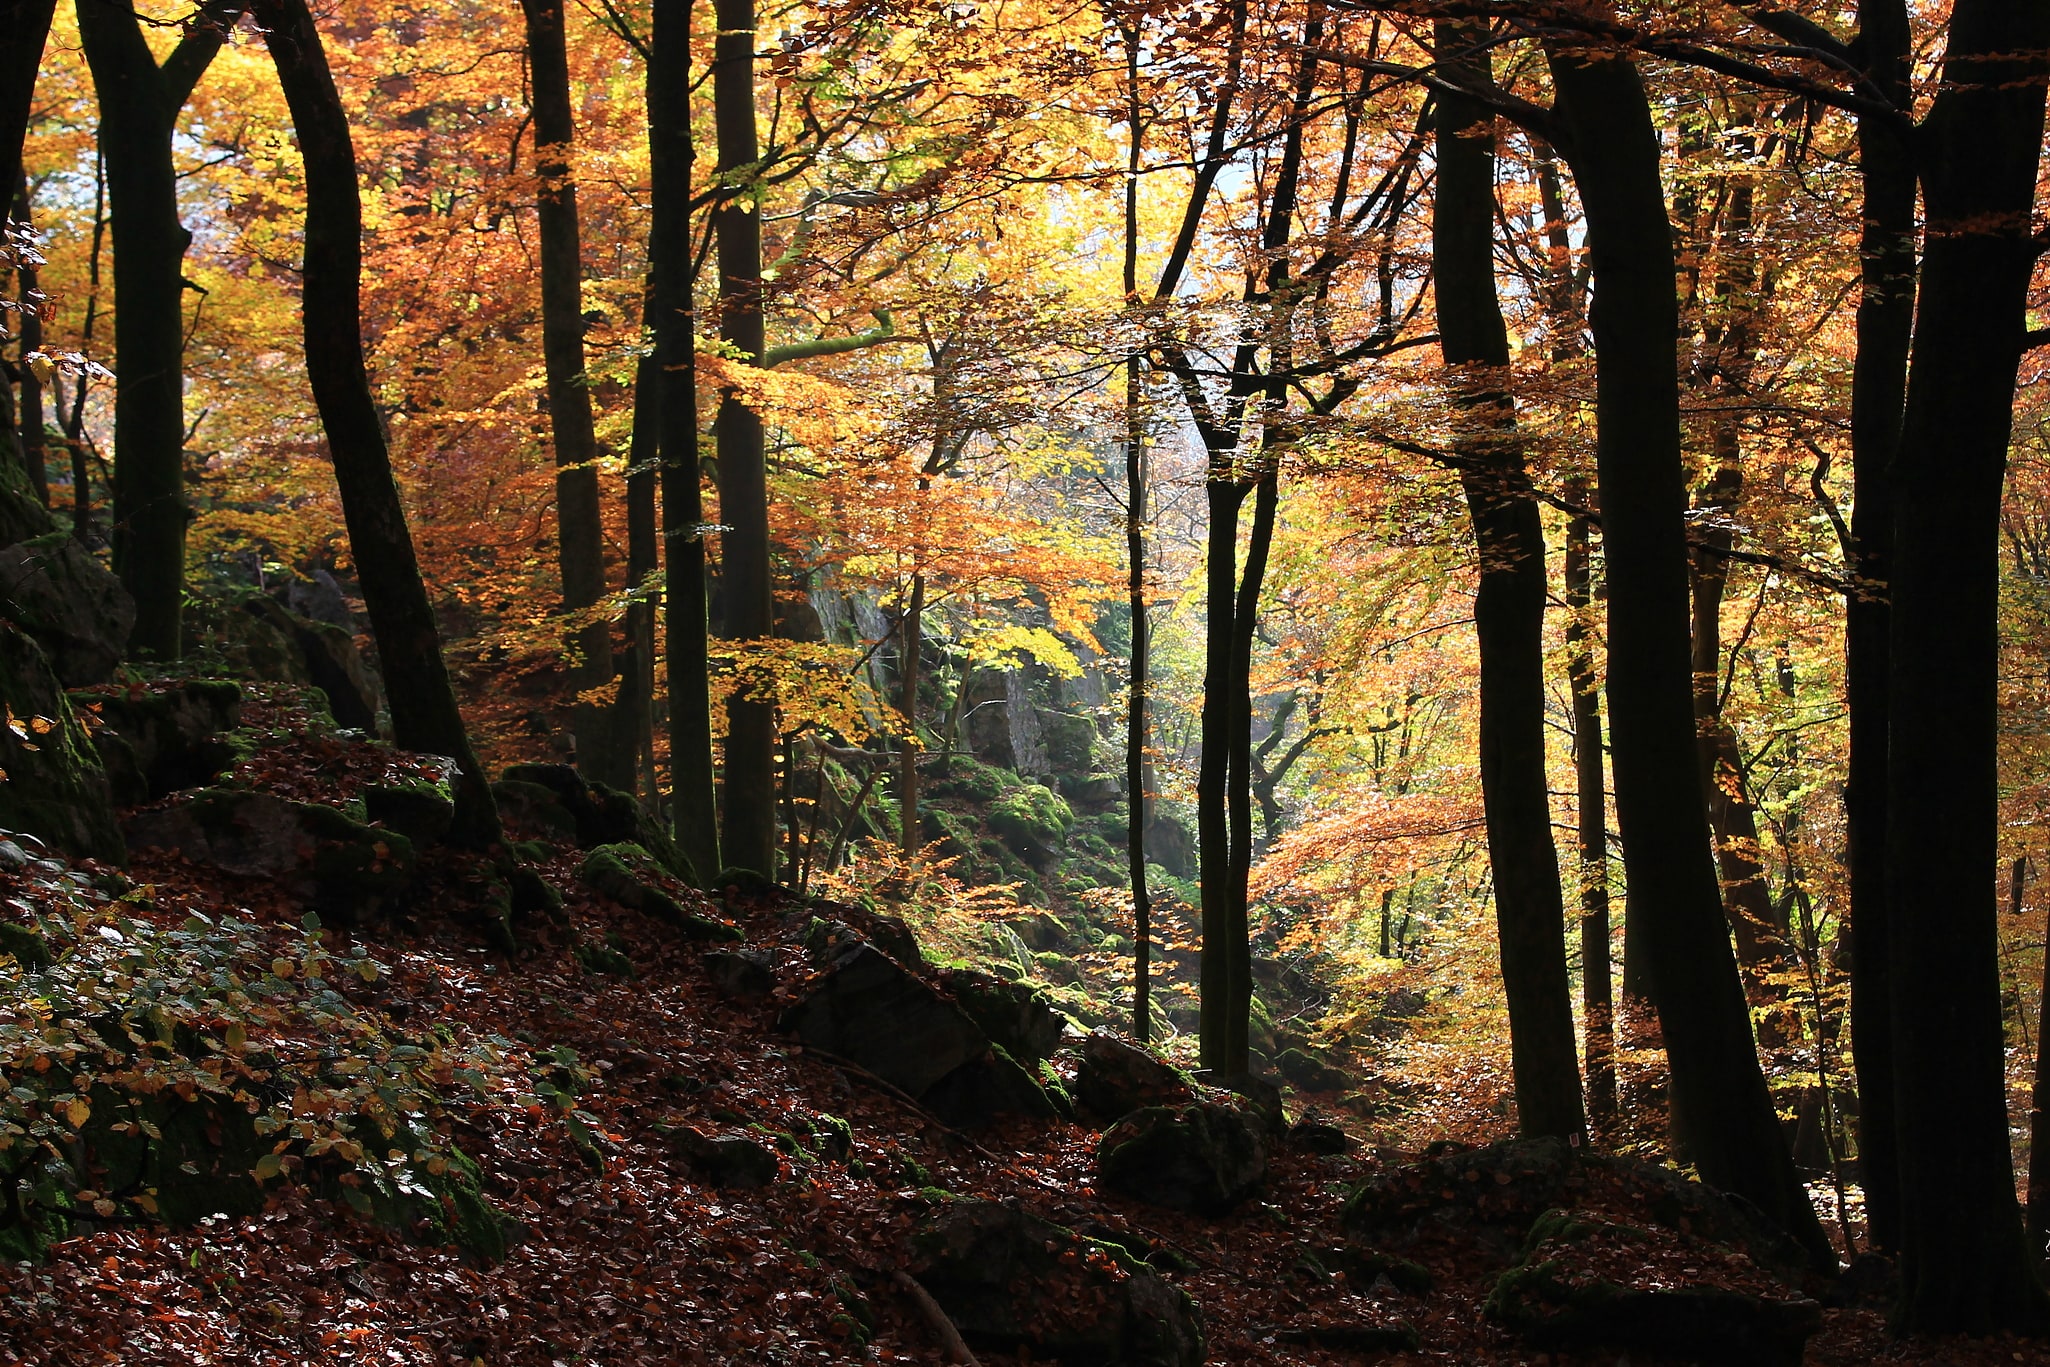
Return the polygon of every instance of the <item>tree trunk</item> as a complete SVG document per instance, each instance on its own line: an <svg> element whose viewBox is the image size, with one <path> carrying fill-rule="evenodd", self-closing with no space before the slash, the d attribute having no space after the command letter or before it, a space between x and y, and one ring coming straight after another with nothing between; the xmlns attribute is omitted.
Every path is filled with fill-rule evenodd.
<svg viewBox="0 0 2050 1367"><path fill-rule="evenodd" d="M1869 1243L1890 1254L1899 1248L1901 1196L1897 1153L1889 911L1886 877L1890 606L1888 597L1893 529L1892 471L1900 443L1908 357L1914 318L1917 184L1908 130L1888 119L1866 116L1859 121L1858 138L1863 195L1861 273L1851 397L1853 586L1845 610L1845 687L1849 737L1844 803L1847 824L1852 1028L1859 1104L1858 1137L1860 1179L1865 1193ZM1911 35L1905 0L1860 0L1860 35L1869 77L1902 108L1909 108Z"/></svg>
<svg viewBox="0 0 2050 1367"><path fill-rule="evenodd" d="M453 839L481 849L502 838L490 784L468 740L443 659L437 626L419 569L365 365L360 314L361 214L356 161L347 120L306 0L260 0L257 9L296 131L304 165L307 204L301 284L307 370L333 462L351 546L387 687L396 742L402 747L452 757L461 768Z"/></svg>
<svg viewBox="0 0 2050 1367"><path fill-rule="evenodd" d="M2008 1128L1994 874L1997 856L1998 529L2017 368L2025 341L2030 275L2037 254L2031 227L2050 55L2050 6L1962 0L1953 9L1941 88L1915 141L1927 228L1901 444L1895 461L1888 762L1887 894L1892 981L1915 988L1893 994L1903 1297L1898 1324L1911 1333L2035 1332L2050 1326L2050 1306L2032 1268L2016 1203Z"/></svg>
<svg viewBox="0 0 2050 1367"><path fill-rule="evenodd" d="M1660 177L1658 136L1637 70L1621 52L1549 39L1547 49L1566 155L1580 190L1595 281L1591 318L1597 358L1597 458L1608 583L1608 683L1616 803L1632 904L1646 908L1645 934L1680 1130L1706 1181L1744 1196L1798 1238L1819 1266L1834 1267L1834 1256L1786 1149L1752 1042L1744 996L1731 952L1701 793L1692 701L1684 479L1680 449L1673 244Z"/></svg>
<svg viewBox="0 0 2050 1367"><path fill-rule="evenodd" d="M527 35L538 190L537 202L546 390L555 454L559 562L565 615L587 612L604 597L606 586L597 463L599 456L583 343L581 238L572 150L576 130L567 62L563 0L522 0ZM630 748L614 736L612 708L578 701L572 712L577 763L587 776L627 790L634 786ZM575 661L566 674L573 692L603 688L614 679L610 626L600 619L570 633L566 651Z"/></svg>
<svg viewBox="0 0 2050 1367"><path fill-rule="evenodd" d="M2026 1243L2029 1252L2040 1264L2050 1246L2050 1072L2046 1072L2045 1028L2050 1028L2050 921L2046 921L2045 950L2040 984L2035 1042L2036 1046L2029 1118L2030 1150L2026 1213ZM2020 908L2020 899L2017 894L2015 907Z"/></svg>
<svg viewBox="0 0 2050 1367"><path fill-rule="evenodd" d="M1233 712L1238 694L1232 679L1235 637L1233 622L1238 576L1236 565L1239 515L1248 489L1231 476L1228 455L1221 470L1214 452L1206 485L1207 526L1205 675L1199 725L1201 740L1197 786L1198 853L1202 950L1199 965L1199 1060L1204 1068L1231 1073L1229 1013L1234 993L1230 891L1233 860L1227 798Z"/></svg>
<svg viewBox="0 0 2050 1367"><path fill-rule="evenodd" d="M153 56L131 0L107 0L78 9L80 35L92 76L100 114L99 139L113 210L116 369L113 566L136 603L136 619L129 646L136 655L167 662L180 655L185 537L190 515L184 495L183 319L183 259L192 237L180 222L172 142L179 114L241 6L210 4L160 66Z"/></svg>
<svg viewBox="0 0 2050 1367"><path fill-rule="evenodd" d="M1568 618L1565 630L1568 680L1571 689L1576 783L1580 921L1587 1100L1591 1120L1597 1128L1612 1124L1618 1116L1605 789L1600 703L1591 642L1593 602L1589 518L1579 515L1568 518L1562 572ZM1568 499L1584 506L1588 490L1577 481L1568 488Z"/></svg>
<svg viewBox="0 0 2050 1367"><path fill-rule="evenodd" d="M20 330L20 389L18 411L20 462L37 500L46 508L50 505L46 464L44 404L41 379L25 358L43 348L42 322L39 303L39 273L37 267L25 261L17 267ZM17 178L15 219L26 230L32 223L28 184L25 176Z"/></svg>
<svg viewBox="0 0 2050 1367"><path fill-rule="evenodd" d="M659 386L656 407L663 558L672 820L678 842L700 880L710 880L721 868L709 696L709 631L696 394L690 197L694 150L689 111L691 6L689 0L654 0L646 93L651 148L650 317Z"/></svg>
<svg viewBox="0 0 2050 1367"><path fill-rule="evenodd" d="M1503 388L1511 357L1494 278L1494 120L1470 98L1441 94L1436 129L1438 173L1432 236L1432 275L1442 356L1460 388L1464 430L1455 442L1480 570L1474 610L1480 661L1479 757L1504 987L1508 1003L1519 1128L1525 1136L1580 1135L1585 1129L1564 938L1564 913L1546 776L1543 621L1548 587L1543 526L1516 438L1513 402ZM1434 27L1438 65L1456 81L1484 87L1493 81L1474 26L1441 22Z"/></svg>
<svg viewBox="0 0 2050 1367"><path fill-rule="evenodd" d="M922 667L923 619L926 586L923 572L914 572L909 600L901 623L902 641L899 707L904 733L899 759L900 849L907 860L914 858L923 844L919 810L919 773L920 747L917 734L917 701Z"/></svg>
<svg viewBox="0 0 2050 1367"><path fill-rule="evenodd" d="M721 300L720 337L757 365L765 351L760 211L753 184L740 183L758 158L755 100L756 20L753 0L718 0L714 76L718 164L726 197L715 211ZM715 423L722 536L723 635L742 644L767 640L773 633L764 433L761 417L730 390L723 394ZM776 841L776 736L773 698L758 697L745 678L730 696L722 789L723 843L727 862L774 877Z"/></svg>
<svg viewBox="0 0 2050 1367"><path fill-rule="evenodd" d="M21 157L33 105L34 89L55 6L53 0L0 0L0 170L7 178L0 183L10 187L23 184ZM22 467L29 483L45 507L48 502L47 488L41 478L39 385L23 366L21 435L18 441L12 416L0 423L0 471ZM25 315L23 319L23 355L40 344L29 341L28 329L40 323ZM32 266L21 269L21 293L25 296L34 289ZM28 415L32 397L37 400L36 432L31 446ZM20 203L15 216L25 223L29 217L25 190L16 193Z"/></svg>
<svg viewBox="0 0 2050 1367"><path fill-rule="evenodd" d="M637 365L626 486L628 535L627 583L633 591L626 612L627 647L620 660L620 685L612 726L623 744L629 747L635 775L633 787L656 811L661 809L659 783L655 770L653 743L653 700L655 645L655 611L648 594L659 567L657 484L661 371L652 354L645 354Z"/></svg>
<svg viewBox="0 0 2050 1367"><path fill-rule="evenodd" d="M1151 907L1145 844L1148 814L1147 783L1148 700L1150 648L1145 582L1149 478L1146 442L1142 353L1134 352L1126 358L1124 404L1125 436L1127 591L1132 626L1125 755L1126 827L1128 870L1135 925L1133 1030L1140 1043L1150 1040ZM1139 194L1144 128L1140 89L1140 36L1136 23L1128 22L1121 30L1126 53L1129 153L1124 202L1123 282L1128 308L1138 306Z"/></svg>

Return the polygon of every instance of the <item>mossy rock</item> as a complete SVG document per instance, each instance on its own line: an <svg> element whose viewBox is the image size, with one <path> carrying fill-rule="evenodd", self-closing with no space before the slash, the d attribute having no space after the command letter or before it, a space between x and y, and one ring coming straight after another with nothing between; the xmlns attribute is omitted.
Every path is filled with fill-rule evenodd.
<svg viewBox="0 0 2050 1367"><path fill-rule="evenodd" d="M1093 767L1093 753L1097 737L1095 725L1091 718L1070 713L1040 710L1038 715L1048 758L1058 773L1088 775Z"/></svg>
<svg viewBox="0 0 2050 1367"><path fill-rule="evenodd" d="M940 857L972 860L979 851L976 827L973 821L962 815L937 806L925 806L921 812L922 837L927 843L936 845Z"/></svg>
<svg viewBox="0 0 2050 1367"><path fill-rule="evenodd" d="M1148 1107L1128 1114L1103 1135L1098 1147L1098 1168L1103 1188L1152 1205L1210 1216L1226 1215L1259 1189L1267 1172L1268 1152L1262 1120L1244 1106L1199 1101L1184 1107Z"/></svg>
<svg viewBox="0 0 2050 1367"><path fill-rule="evenodd" d="M592 849L579 868L578 879L593 891L672 926L690 939L717 942L739 941L744 936L732 925L686 909L661 885L665 870L649 851L631 843L614 843Z"/></svg>
<svg viewBox="0 0 2050 1367"><path fill-rule="evenodd" d="M575 844L578 826L574 817L552 790L536 783L513 779L501 779L490 786L503 820L514 829L534 832L546 840Z"/></svg>
<svg viewBox="0 0 2050 1367"><path fill-rule="evenodd" d="M134 601L115 575L76 539L64 532L53 532L0 549L0 610L39 643L61 683L73 687L102 682L111 676L122 657L135 616Z"/></svg>
<svg viewBox="0 0 2050 1367"><path fill-rule="evenodd" d="M453 823L456 806L456 786L459 774L455 760L441 756L409 756L403 767L396 762L378 782L364 786L362 793L367 818L374 823L397 830L422 847L441 843Z"/></svg>
<svg viewBox="0 0 2050 1367"><path fill-rule="evenodd" d="M1031 985L962 969L949 975L948 985L961 1009L995 1042L1017 1059L1035 1064L1051 1055L1062 1036L1066 1022L1049 997Z"/></svg>
<svg viewBox="0 0 2050 1367"><path fill-rule="evenodd" d="M1023 785L1023 781L1012 772L967 756L949 757L945 775L936 779L929 790L935 798L949 798L984 804L994 802L1008 792Z"/></svg>
<svg viewBox="0 0 2050 1367"><path fill-rule="evenodd" d="M693 868L662 822L653 817L634 796L599 782L587 782L573 766L558 764L514 764L503 771L499 785L525 784L549 793L560 816L536 802L533 793L520 789L521 800L533 808L535 820L546 823L551 831L561 831L567 817L567 835L586 851L605 845L630 844L640 847L670 874L691 885L700 886L701 871Z"/></svg>
<svg viewBox="0 0 2050 1367"><path fill-rule="evenodd" d="M234 681L193 679L155 687L136 693L112 690L74 692L70 695L73 705L90 712L103 726L94 737L122 805L129 805L212 783L241 755L242 747L232 734L239 724L244 691Z"/></svg>
<svg viewBox="0 0 2050 1367"><path fill-rule="evenodd" d="M71 855L124 863L126 848L116 817L107 775L90 736L72 707L40 647L12 624L0 619L0 695L26 735L18 734L13 727L0 727L0 830L26 832Z"/></svg>
<svg viewBox="0 0 2050 1367"><path fill-rule="evenodd" d="M1051 864L1057 856L1074 821L1073 813L1065 800L1044 785L1030 784L1006 794L989 807L987 817L990 828L1018 855L1042 867Z"/></svg>

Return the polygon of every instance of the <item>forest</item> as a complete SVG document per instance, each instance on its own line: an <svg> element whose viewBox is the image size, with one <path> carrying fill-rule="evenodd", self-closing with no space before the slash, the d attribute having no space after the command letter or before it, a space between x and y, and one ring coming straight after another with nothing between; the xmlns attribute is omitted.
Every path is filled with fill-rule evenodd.
<svg viewBox="0 0 2050 1367"><path fill-rule="evenodd" d="M0 1360L30 1364L968 1364L1603 1367L2050 1363L2050 365L2050 4L2042 0L934 0L0 0L0 1329Z"/></svg>

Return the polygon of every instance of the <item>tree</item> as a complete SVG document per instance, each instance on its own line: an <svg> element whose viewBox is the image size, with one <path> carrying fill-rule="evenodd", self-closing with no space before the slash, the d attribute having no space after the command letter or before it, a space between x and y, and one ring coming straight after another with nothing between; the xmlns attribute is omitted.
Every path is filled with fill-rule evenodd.
<svg viewBox="0 0 2050 1367"><path fill-rule="evenodd" d="M1436 124L1437 181L1433 223L1432 264L1441 352L1458 385L1461 435L1455 446L1480 566L1474 613L1480 652L1480 763L1504 982L1509 1006L1519 1126L1525 1135L1580 1135L1585 1128L1564 943L1564 913L1546 777L1543 619L1548 591L1544 529L1516 438L1513 402L1503 388L1511 356L1494 277L1494 119L1473 99L1449 92L1440 96ZM1440 21L1434 34L1438 67L1453 85L1492 86L1482 35L1470 26Z"/></svg>
<svg viewBox="0 0 2050 1367"><path fill-rule="evenodd" d="M1952 11L1941 87L1914 141L1927 225L1900 444L1891 470L1894 520L1890 574L1886 894L1901 1201L1902 1327L1917 1332L2036 1332L2050 1325L2050 1309L2023 1238L2009 1141L1996 917L1999 515L2032 269L2039 252L2032 225L2050 58L2050 7L1961 0Z"/></svg>
<svg viewBox="0 0 2050 1367"><path fill-rule="evenodd" d="M460 768L453 838L478 848L500 840L499 817L488 780L468 738L443 659L438 628L421 576L364 360L360 298L362 213L352 135L312 16L304 0L259 0L255 7L288 104L305 168L306 204L302 285L306 363L328 445L390 701L395 740L403 747L453 757Z"/></svg>
<svg viewBox="0 0 2050 1367"><path fill-rule="evenodd" d="M537 166L544 363L556 465L557 535L565 617L590 617L606 588L597 462L599 458L588 375L585 370L581 240L572 149L576 136L567 59L562 0L521 0L526 26ZM578 765L591 777L630 791L634 786L633 758L609 708L580 700L573 712ZM570 631L570 685L580 693L601 689L614 679L610 624L598 618Z"/></svg>
<svg viewBox="0 0 2050 1367"><path fill-rule="evenodd" d="M172 142L180 112L245 7L234 0L207 0L170 54L159 64L151 51L132 0L90 0L78 6L79 27L100 107L99 141L113 207L116 391L113 566L137 604L130 650L166 661L180 655L186 534L190 514L184 494L184 258L192 236L180 221Z"/></svg>
<svg viewBox="0 0 2050 1367"><path fill-rule="evenodd" d="M12 187L21 181L21 155L31 113L36 77L54 10L54 0L9 0L0 7L0 174L6 175L0 185ZM22 435L16 438L14 418L5 401L4 385L0 385L0 471L18 467L42 503L48 504L47 490L42 477L40 392L36 377L25 369L22 397ZM33 313L24 315L23 355L37 347L40 338L30 338L29 331L40 327ZM19 270L22 296L36 290L32 263ZM26 192L19 194L15 217L25 224L29 215ZM26 430L32 412L35 432ZM15 302L27 305L32 302L24 296Z"/></svg>

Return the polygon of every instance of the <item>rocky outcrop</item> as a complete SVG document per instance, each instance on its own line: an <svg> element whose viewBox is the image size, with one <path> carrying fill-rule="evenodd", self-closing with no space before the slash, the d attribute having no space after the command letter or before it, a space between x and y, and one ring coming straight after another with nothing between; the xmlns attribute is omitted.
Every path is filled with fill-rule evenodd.
<svg viewBox="0 0 2050 1367"><path fill-rule="evenodd" d="M1176 1106L1194 1101L1197 1092L1187 1076L1146 1049L1100 1030L1087 1036L1081 1046L1074 1091L1079 1104L1105 1121L1113 1121L1143 1107Z"/></svg>
<svg viewBox="0 0 2050 1367"><path fill-rule="evenodd" d="M1130 1113L1104 1133L1098 1145L1098 1166L1102 1187L1148 1204L1210 1216L1225 1215L1258 1190L1265 1177L1269 1155L1264 1126L1260 1118L1241 1105L1202 1101L1179 1107L1149 1107Z"/></svg>
<svg viewBox="0 0 2050 1367"><path fill-rule="evenodd" d="M587 855L578 871L579 880L593 891L682 931L687 938L710 941L737 941L742 934L730 924L688 909L662 883L670 876L647 850L630 842L601 845Z"/></svg>
<svg viewBox="0 0 2050 1367"><path fill-rule="evenodd" d="M242 697L240 686L230 681L190 680L150 687L73 693L70 700L100 723L94 738L120 806L135 805L214 782L233 762L236 750L225 734L238 726Z"/></svg>
<svg viewBox="0 0 2050 1367"><path fill-rule="evenodd" d="M69 854L121 863L127 857L106 773L88 732L73 709L41 648L24 632L0 618L0 745L0 830L25 831Z"/></svg>
<svg viewBox="0 0 2050 1367"><path fill-rule="evenodd" d="M588 783L572 765L524 763L507 767L493 788L506 820L545 835L573 839L584 850L614 844L633 844L645 851L673 875L694 886L706 886L664 826L631 795L601 783Z"/></svg>
<svg viewBox="0 0 2050 1367"><path fill-rule="evenodd" d="M1121 1367L1197 1367L1207 1359L1204 1325L1195 1301L1114 1243L1090 1239L1017 1208L990 1200L944 1200L921 1220L909 1238L910 1269L971 1345L1002 1351L1029 1350L1033 1359Z"/></svg>
<svg viewBox="0 0 2050 1367"><path fill-rule="evenodd" d="M301 903L346 925L386 910L408 888L414 861L413 843L397 832L356 822L333 808L290 801L268 793L227 789L205 789L180 797L167 806L131 813L123 826L130 845L138 849L158 847L237 875L270 877Z"/></svg>
<svg viewBox="0 0 2050 1367"><path fill-rule="evenodd" d="M136 615L133 600L117 578L75 539L59 531L0 549L0 611L39 643L60 681L68 688L98 683L110 677L121 658Z"/></svg>

